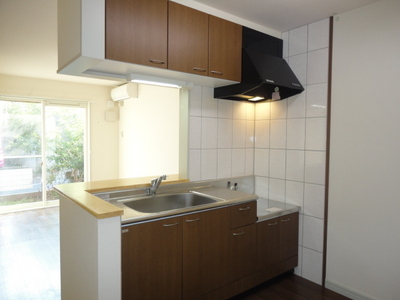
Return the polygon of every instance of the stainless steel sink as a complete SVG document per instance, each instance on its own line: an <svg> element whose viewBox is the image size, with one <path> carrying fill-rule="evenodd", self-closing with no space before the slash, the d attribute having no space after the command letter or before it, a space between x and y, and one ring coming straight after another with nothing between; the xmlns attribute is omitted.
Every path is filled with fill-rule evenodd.
<svg viewBox="0 0 400 300"><path fill-rule="evenodd" d="M182 193L170 195L161 195L147 198L143 199L135 200L124 202L124 204L130 208L140 212L147 213L153 213L171 210L191 207L201 205L217 202L217 200L194 193Z"/></svg>

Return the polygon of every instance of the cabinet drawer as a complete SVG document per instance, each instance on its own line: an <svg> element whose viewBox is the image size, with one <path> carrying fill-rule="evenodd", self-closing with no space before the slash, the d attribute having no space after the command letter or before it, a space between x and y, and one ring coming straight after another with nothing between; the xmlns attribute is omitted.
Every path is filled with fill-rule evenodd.
<svg viewBox="0 0 400 300"><path fill-rule="evenodd" d="M249 202L237 205L231 207L231 229L236 228L244 226L250 224L255 223L257 220L257 202L255 201L251 201L253 202Z"/></svg>

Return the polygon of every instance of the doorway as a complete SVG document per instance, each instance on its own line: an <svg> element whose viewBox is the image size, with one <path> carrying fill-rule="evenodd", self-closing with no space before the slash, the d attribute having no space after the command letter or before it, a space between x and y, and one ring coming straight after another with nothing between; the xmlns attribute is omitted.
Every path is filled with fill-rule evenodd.
<svg viewBox="0 0 400 300"><path fill-rule="evenodd" d="M58 205L58 197L53 187L58 184L84 181L85 177L86 145L87 104L83 102L75 102L56 100L6 100L0 99L0 212Z"/></svg>

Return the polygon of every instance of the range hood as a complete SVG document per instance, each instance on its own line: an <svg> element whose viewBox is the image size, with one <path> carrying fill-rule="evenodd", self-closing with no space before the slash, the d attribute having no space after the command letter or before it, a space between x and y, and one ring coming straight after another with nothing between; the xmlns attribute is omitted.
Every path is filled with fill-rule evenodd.
<svg viewBox="0 0 400 300"><path fill-rule="evenodd" d="M258 101L262 100L275 101L284 99L300 93L305 90L287 63L282 57L282 40L270 36L245 27L244 26L243 32L242 67L242 80L240 83L216 88L214 90L214 98L240 101L243 100Z"/></svg>

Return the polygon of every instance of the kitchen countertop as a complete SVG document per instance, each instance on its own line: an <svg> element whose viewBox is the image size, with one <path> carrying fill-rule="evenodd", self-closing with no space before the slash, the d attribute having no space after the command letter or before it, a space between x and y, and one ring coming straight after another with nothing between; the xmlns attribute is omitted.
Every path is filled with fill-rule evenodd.
<svg viewBox="0 0 400 300"><path fill-rule="evenodd" d="M300 211L300 207L295 205L290 204L272 200L270 200L263 198L258 198L257 203L257 212L258 222L267 220L284 215L296 212Z"/></svg>
<svg viewBox="0 0 400 300"><path fill-rule="evenodd" d="M190 213L194 213L203 210L210 209L222 206L226 206L257 200L257 212L258 222L267 220L284 215L300 211L300 207L294 205L258 197L257 195L231 190L224 188L211 186L194 189L183 190L179 192L185 192L194 191L219 200L217 202L185 208L178 209L154 213L142 213L135 210L131 209L123 204L123 201L115 200L110 201L110 202L124 211L121 220L122 224L127 224L151 220L154 219L170 217Z"/></svg>
<svg viewBox="0 0 400 300"><path fill-rule="evenodd" d="M174 216L180 214L193 213L200 210L209 209L257 200L257 211L258 221L263 221L283 215L299 211L300 207L291 204L260 198L256 195L214 186L192 186L185 189L181 187L179 191L171 191L171 193L179 193L193 191L211 197L218 201L212 203L185 208L153 213L142 213L134 210L126 206L118 200L105 200L98 197L98 194L111 192L122 191L141 188L148 187L151 177L144 178L122 179L76 183L59 185L55 187L58 192L76 203L84 209L99 219L121 216L121 220L122 224L139 222L154 219ZM185 187L188 180L170 176L167 180L162 182L162 185L182 183ZM124 200L128 199L124 197Z"/></svg>
<svg viewBox="0 0 400 300"><path fill-rule="evenodd" d="M132 178L120 179L73 183L59 185L55 186L55 190L62 195L66 197L80 206L98 219L110 218L117 216L121 216L124 212L122 209L93 195L93 193L109 191L123 190L139 188L149 187L151 179L157 176L150 176L152 177ZM167 179L160 184L164 185L189 182L187 179L181 179L177 176L173 175L168 175Z"/></svg>
<svg viewBox="0 0 400 300"><path fill-rule="evenodd" d="M169 217L193 212L194 213L200 210L212 209L217 207L237 204L256 200L259 196L252 194L212 186L208 186L206 187L201 187L178 191L181 193L193 191L200 194L214 198L216 202L184 208L176 209L167 211L151 213L143 213L132 209L124 205L123 200L111 200L110 203L123 210L123 214L121 218L122 224L134 223L153 219Z"/></svg>

